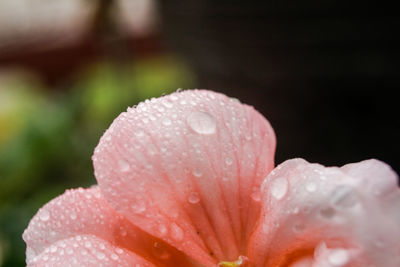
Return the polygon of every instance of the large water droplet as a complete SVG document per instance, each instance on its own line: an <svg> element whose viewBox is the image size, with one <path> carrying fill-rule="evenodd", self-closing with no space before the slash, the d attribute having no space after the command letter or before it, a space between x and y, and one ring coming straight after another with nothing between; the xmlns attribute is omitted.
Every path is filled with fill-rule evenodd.
<svg viewBox="0 0 400 267"><path fill-rule="evenodd" d="M339 209L343 209L350 208L356 205L357 203L357 198L356 194L351 186L347 185L339 185L334 191L331 197L331 204L335 207Z"/></svg>
<svg viewBox="0 0 400 267"><path fill-rule="evenodd" d="M48 221L50 217L50 215L49 211L46 210L46 209L42 209L44 210L41 210L41 212L39 216L40 220L44 221Z"/></svg>
<svg viewBox="0 0 400 267"><path fill-rule="evenodd" d="M192 112L187 118L187 122L190 128L197 133L206 135L213 134L216 132L216 122L215 118L211 115L207 113L203 112L201 112L195 111L197 112Z"/></svg>
<svg viewBox="0 0 400 267"><path fill-rule="evenodd" d="M284 177L280 177L273 180L271 186L271 192L272 196L276 198L278 200L282 199L286 194L288 190L288 182L286 178Z"/></svg>
<svg viewBox="0 0 400 267"><path fill-rule="evenodd" d="M189 194L188 201L189 203L194 204L198 203L200 200L200 198L197 192L192 192Z"/></svg>
<svg viewBox="0 0 400 267"><path fill-rule="evenodd" d="M342 266L346 264L349 260L349 256L346 250L344 249L342 249L338 248L340 249L335 249L331 251L328 258L329 262L335 266Z"/></svg>
<svg viewBox="0 0 400 267"><path fill-rule="evenodd" d="M118 162L118 167L121 172L128 172L130 170L130 166L128 162L122 159L121 158Z"/></svg>

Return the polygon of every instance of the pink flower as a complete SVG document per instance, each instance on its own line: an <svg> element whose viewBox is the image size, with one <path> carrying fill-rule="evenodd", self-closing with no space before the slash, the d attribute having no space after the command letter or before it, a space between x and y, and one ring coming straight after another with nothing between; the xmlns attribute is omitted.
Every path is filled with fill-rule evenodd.
<svg viewBox="0 0 400 267"><path fill-rule="evenodd" d="M98 186L87 189L70 190L45 205L31 221L23 236L27 246L27 266L217 266L290 266L295 267L379 266L400 267L400 194L396 175L388 165L376 160L369 160L354 164L328 168L299 159L288 160L274 169L275 135L269 123L251 107L217 93L201 90L179 92L156 99L148 100L120 115L104 134L94 152L93 161Z"/></svg>

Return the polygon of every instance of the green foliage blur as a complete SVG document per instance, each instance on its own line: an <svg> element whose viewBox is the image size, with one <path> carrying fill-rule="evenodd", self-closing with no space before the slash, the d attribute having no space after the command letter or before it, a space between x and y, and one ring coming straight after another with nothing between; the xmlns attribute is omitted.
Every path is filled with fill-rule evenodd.
<svg viewBox="0 0 400 267"><path fill-rule="evenodd" d="M25 245L21 236L28 223L40 207L69 188L87 187L96 183L93 173L91 155L100 137L117 115L132 106L145 99L155 97L175 91L178 87L192 87L193 77L184 64L175 58L168 56L158 56L145 59L141 59L129 64L117 64L109 62L99 62L82 70L76 78L63 88L48 88L31 74L24 72L16 72L0 74L0 266L25 266Z"/></svg>

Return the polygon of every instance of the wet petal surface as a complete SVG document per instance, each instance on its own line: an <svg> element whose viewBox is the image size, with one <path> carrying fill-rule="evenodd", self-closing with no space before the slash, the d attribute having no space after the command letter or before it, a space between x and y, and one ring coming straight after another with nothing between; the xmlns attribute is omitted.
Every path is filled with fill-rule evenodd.
<svg viewBox="0 0 400 267"><path fill-rule="evenodd" d="M130 251L137 254L158 266L162 266L170 264L175 265L188 265L189 263L185 256L180 252L164 243L159 239L149 235L133 225L111 207L103 197L98 187L93 187L89 189L82 189L68 190L62 195L51 201L39 210L30 223L28 227L24 232L23 237L27 245L27 263L31 262L38 255L51 248L56 243L69 238L76 237L75 243L81 246L81 243L90 244L79 237L82 235L95 237L100 240Z"/></svg>
<svg viewBox="0 0 400 267"><path fill-rule="evenodd" d="M247 240L259 215L260 187L262 180L273 167L273 155L275 148L275 136L269 123L251 107L242 104L223 95L203 90L195 90L182 92L144 102L120 115L102 137L93 157L95 175L106 198L112 205L135 225L175 246L203 264L211 266L222 260L235 261L246 249Z"/></svg>
<svg viewBox="0 0 400 267"><path fill-rule="evenodd" d="M89 267L102 266L106 266L115 267L119 266L150 267L158 266L153 264L125 249L113 246L112 244L94 236L76 236L76 237L58 241L47 248L39 255L31 260L27 265L29 267L43 267L47 266L56 267L78 267L85 266Z"/></svg>
<svg viewBox="0 0 400 267"><path fill-rule="evenodd" d="M400 266L400 230L398 222L400 190L397 184L397 176L389 166L377 160L369 160L354 164L345 165L341 168L333 167L327 168L318 164L311 164L301 159L295 159L286 161L273 170L264 182L262 188L262 216L255 232L252 237L249 252L249 256L257 266L284 266L291 264L298 266Z"/></svg>

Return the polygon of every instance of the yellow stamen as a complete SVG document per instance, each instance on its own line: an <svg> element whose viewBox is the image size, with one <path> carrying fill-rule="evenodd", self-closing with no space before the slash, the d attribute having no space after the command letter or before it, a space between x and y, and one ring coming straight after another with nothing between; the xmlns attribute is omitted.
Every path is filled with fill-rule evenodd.
<svg viewBox="0 0 400 267"><path fill-rule="evenodd" d="M248 262L248 258L244 256L239 256L238 260L229 262L230 261L223 261L218 264L218 267L234 267L243 266Z"/></svg>

